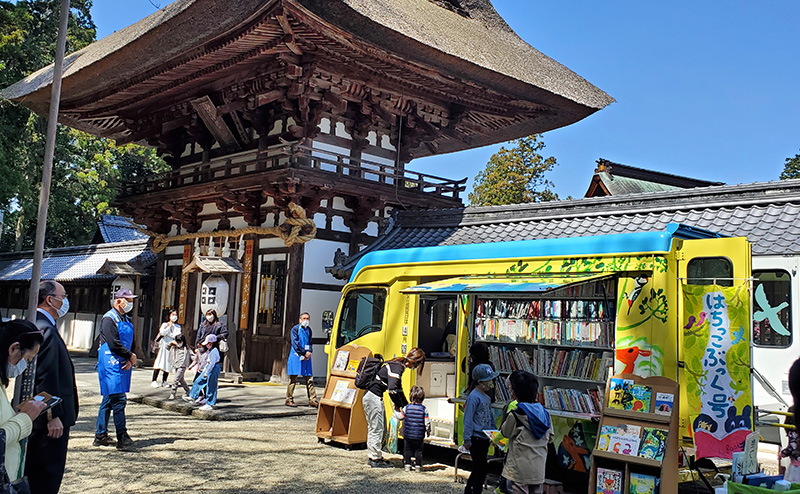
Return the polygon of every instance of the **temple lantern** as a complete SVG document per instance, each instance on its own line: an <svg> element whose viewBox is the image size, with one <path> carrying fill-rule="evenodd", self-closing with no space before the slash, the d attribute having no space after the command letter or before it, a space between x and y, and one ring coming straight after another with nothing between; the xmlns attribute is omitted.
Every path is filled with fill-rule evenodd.
<svg viewBox="0 0 800 494"><path fill-rule="evenodd" d="M203 282L201 290L201 296L200 307L203 314L210 310L215 310L218 316L221 317L226 314L229 294L229 283L221 276L217 275L213 275Z"/></svg>

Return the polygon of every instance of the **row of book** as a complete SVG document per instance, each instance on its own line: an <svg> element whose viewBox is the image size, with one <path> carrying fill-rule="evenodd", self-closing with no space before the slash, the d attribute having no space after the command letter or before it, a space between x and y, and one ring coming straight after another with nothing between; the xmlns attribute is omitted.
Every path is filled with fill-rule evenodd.
<svg viewBox="0 0 800 494"><path fill-rule="evenodd" d="M507 372L519 370L530 372L540 376L559 377L565 377L595 381L603 381L607 379L610 367L613 363L613 357L611 352L602 352L583 350L564 350L548 348L538 348L531 351L524 351L518 348L510 348L501 346L489 345L490 360L496 370Z"/></svg>
<svg viewBox="0 0 800 494"><path fill-rule="evenodd" d="M582 350L565 350L542 348L537 348L533 353L533 365L534 373L538 375L566 377L605 382L609 375L609 370L614 362L612 352L601 352Z"/></svg>
<svg viewBox="0 0 800 494"><path fill-rule="evenodd" d="M624 472L620 470L597 467L597 479L596 494L624 494ZM629 478L629 488L626 493L633 494L656 494L659 490L660 479L652 475L639 473L635 472L631 472Z"/></svg>
<svg viewBox="0 0 800 494"><path fill-rule="evenodd" d="M544 319L604 319L608 312L605 302L598 300L544 300L540 299L532 300L484 299L479 299L476 304L476 315L480 318Z"/></svg>
<svg viewBox="0 0 800 494"><path fill-rule="evenodd" d="M670 416L673 410L674 398L674 394L657 392L654 397L652 387L642 385L634 384L632 380L617 378L611 378L609 385L609 400L608 404L609 408L656 414Z"/></svg>
<svg viewBox="0 0 800 494"><path fill-rule="evenodd" d="M475 329L477 338L490 341L517 343L532 343L587 346L609 347L613 345L614 321L607 320L599 321L579 321L569 320L557 321L518 319L502 319L478 318L475 322Z"/></svg>
<svg viewBox="0 0 800 494"><path fill-rule="evenodd" d="M568 388L558 388L546 386L542 388L542 398L545 408L579 413L598 415L601 411L602 395L599 390L592 389L584 391Z"/></svg>
<svg viewBox="0 0 800 494"><path fill-rule="evenodd" d="M616 425L603 425L598 436L596 450L607 451L628 456L633 456L662 461L667 447L668 430L621 423Z"/></svg>

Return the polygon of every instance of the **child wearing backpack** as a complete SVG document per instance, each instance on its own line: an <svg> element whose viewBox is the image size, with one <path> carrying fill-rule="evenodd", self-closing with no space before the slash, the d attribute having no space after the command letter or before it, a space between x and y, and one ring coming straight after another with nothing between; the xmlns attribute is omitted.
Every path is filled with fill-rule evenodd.
<svg viewBox="0 0 800 494"><path fill-rule="evenodd" d="M537 400L539 383L535 375L528 372L515 372L508 379L512 399L517 401L517 407L509 412L501 427L501 433L510 440L502 476L507 479L508 491L513 494L539 494L543 492L548 445L554 435L549 414Z"/></svg>
<svg viewBox="0 0 800 494"><path fill-rule="evenodd" d="M395 417L399 420L403 420L403 432L404 446L403 459L405 471L409 472L412 468L412 456L415 460L417 465L413 468L417 472L422 472L423 458L422 453L425 437L431 435L431 421L426 407L422 404L425 398L425 392L420 386L412 386L409 395L411 403L400 409L395 411Z"/></svg>

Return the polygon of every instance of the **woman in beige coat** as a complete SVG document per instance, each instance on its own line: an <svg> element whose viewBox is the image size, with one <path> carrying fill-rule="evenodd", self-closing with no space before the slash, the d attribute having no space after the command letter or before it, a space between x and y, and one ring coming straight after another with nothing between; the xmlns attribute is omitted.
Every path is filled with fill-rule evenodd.
<svg viewBox="0 0 800 494"><path fill-rule="evenodd" d="M5 467L12 483L21 477L24 466L21 462L21 449L20 442L31 434L32 423L47 406L41 401L28 401L20 404L18 413L13 409L6 395L6 389L9 384L9 379L16 377L26 369L27 365L36 355L43 340L43 334L33 323L23 320L15 320L0 324L0 428L4 430L6 443L5 452Z"/></svg>
<svg viewBox="0 0 800 494"><path fill-rule="evenodd" d="M541 494L543 487L548 446L554 436L549 415L542 405L536 402L538 391L538 380L533 374L522 371L515 371L508 379L512 399L517 401L517 407L508 413L501 427L501 433L510 440L503 475L508 481L509 492L513 494Z"/></svg>

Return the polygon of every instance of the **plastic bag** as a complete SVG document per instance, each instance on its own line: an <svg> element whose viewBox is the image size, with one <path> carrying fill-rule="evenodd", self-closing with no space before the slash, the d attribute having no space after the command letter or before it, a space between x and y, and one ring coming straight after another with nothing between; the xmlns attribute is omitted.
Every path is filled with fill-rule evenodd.
<svg viewBox="0 0 800 494"><path fill-rule="evenodd" d="M784 476L784 480L794 483L800 483L800 464L797 460L793 460L786 468Z"/></svg>
<svg viewBox="0 0 800 494"><path fill-rule="evenodd" d="M393 415L389 421L389 428L387 440L386 445L387 450L391 453L396 454L398 451L398 439L399 427L400 421Z"/></svg>

